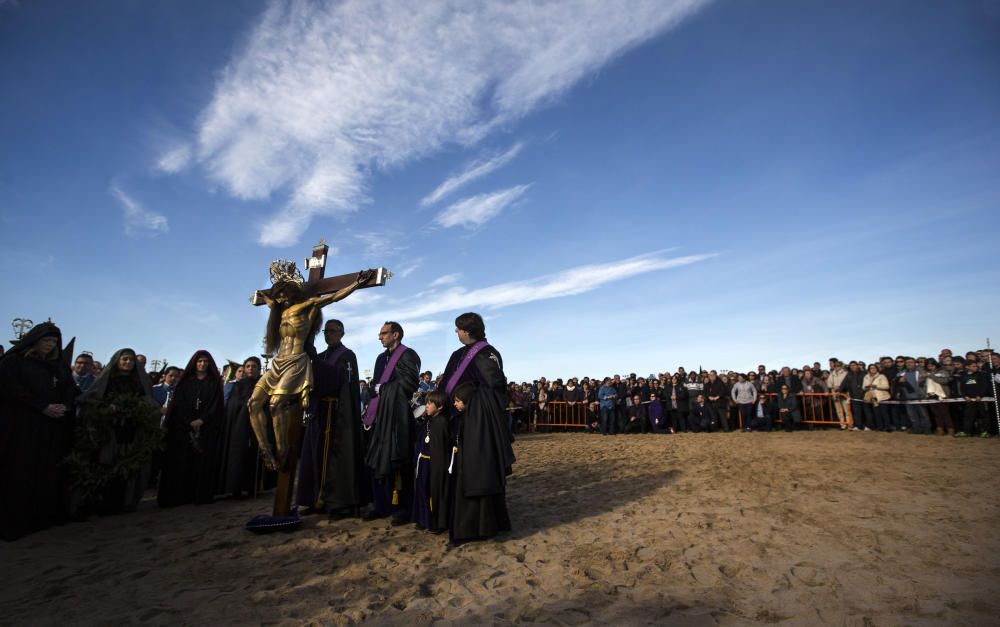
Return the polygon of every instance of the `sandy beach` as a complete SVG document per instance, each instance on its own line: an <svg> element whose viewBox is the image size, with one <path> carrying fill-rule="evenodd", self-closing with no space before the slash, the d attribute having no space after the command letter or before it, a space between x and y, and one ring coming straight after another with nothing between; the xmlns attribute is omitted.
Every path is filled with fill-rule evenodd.
<svg viewBox="0 0 1000 627"><path fill-rule="evenodd" d="M148 499L136 513L53 528L0 546L5 583L0 593L0 622L7 624L396 624L541 622L551 624L599 623L916 625L927 624L995 625L1000 612L1000 499L995 485L1000 471L1000 441L875 433L816 432L604 437L579 433L522 435L515 444L518 461L507 492L515 531L496 540L445 550L446 539L407 527L310 517L299 532L257 536L241 528L252 515L269 512L269 497L161 511Z"/></svg>

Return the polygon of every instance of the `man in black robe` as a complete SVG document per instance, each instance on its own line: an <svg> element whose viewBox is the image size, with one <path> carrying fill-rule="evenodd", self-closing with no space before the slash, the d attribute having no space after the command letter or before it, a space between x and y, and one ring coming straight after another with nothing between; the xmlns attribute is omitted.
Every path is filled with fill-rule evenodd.
<svg viewBox="0 0 1000 627"><path fill-rule="evenodd" d="M235 497L254 496L259 490L274 487L276 478L275 473L266 470L259 453L259 446L250 424L248 402L261 375L261 361L255 356L250 356L243 363L244 378L236 382L232 388L225 409L225 420L220 437L220 467L217 494L229 494Z"/></svg>
<svg viewBox="0 0 1000 627"><path fill-rule="evenodd" d="M362 486L364 450L363 446L357 359L355 353L341 343L345 331L342 321L331 319L326 322L323 333L328 348L312 360L314 386L311 395L310 419L306 426L299 466L298 484L296 503L313 511L326 510L333 516L358 515L365 491Z"/></svg>
<svg viewBox="0 0 1000 627"><path fill-rule="evenodd" d="M415 428L409 402L419 384L420 360L416 352L402 344L403 330L398 322L388 321L381 327L379 338L385 350L376 360L372 381L372 396L366 416L366 422L372 414L372 404L375 404L374 419L367 433L368 440L365 461L371 479L373 508L365 517L366 521L391 516L393 526L407 523L410 519L414 481L413 459ZM389 376L384 376L397 351L401 351Z"/></svg>
<svg viewBox="0 0 1000 627"><path fill-rule="evenodd" d="M504 413L507 402L507 382L500 353L485 341L485 324L477 313L465 313L456 318L456 333L463 346L452 354L441 380L451 397L460 385L470 391L463 414L453 413L452 432L458 447L452 469L453 483L451 488L450 539L452 543L491 537L511 528L505 497L506 477L511 474L514 455ZM472 350L477 351L470 363L465 359ZM463 362L468 363L462 371Z"/></svg>
<svg viewBox="0 0 1000 627"><path fill-rule="evenodd" d="M46 322L33 327L14 347L0 358L0 536L5 540L14 540L30 532L63 522L67 519L68 483L63 459L70 453L74 423L73 401L78 392L69 365L64 357L60 331L54 324Z"/></svg>

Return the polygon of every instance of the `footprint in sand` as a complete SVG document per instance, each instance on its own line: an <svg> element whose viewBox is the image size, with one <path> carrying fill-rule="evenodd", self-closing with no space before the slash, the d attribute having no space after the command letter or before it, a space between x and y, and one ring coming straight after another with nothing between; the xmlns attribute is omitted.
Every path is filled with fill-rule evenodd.
<svg viewBox="0 0 1000 627"><path fill-rule="evenodd" d="M809 562L801 562L794 565L790 571L793 577L805 585L812 587L816 587L826 585L827 580L824 574L819 570L817 565Z"/></svg>
<svg viewBox="0 0 1000 627"><path fill-rule="evenodd" d="M734 564L724 564L719 566L719 570L726 578L733 579L738 577L745 569L745 564L741 563Z"/></svg>

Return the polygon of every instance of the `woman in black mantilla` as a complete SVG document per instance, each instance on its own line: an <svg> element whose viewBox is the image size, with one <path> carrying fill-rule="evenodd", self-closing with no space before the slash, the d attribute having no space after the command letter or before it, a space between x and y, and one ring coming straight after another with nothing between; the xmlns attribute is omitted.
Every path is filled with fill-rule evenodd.
<svg viewBox="0 0 1000 627"><path fill-rule="evenodd" d="M73 401L78 391L68 364L63 357L60 330L54 324L46 322L35 326L9 351L0 358L0 533L4 540L14 540L28 533L65 521L67 512L67 483L63 461L70 451L74 424Z"/></svg>
<svg viewBox="0 0 1000 627"><path fill-rule="evenodd" d="M115 353L87 391L78 400L81 410L81 419L86 422L88 412L103 401L119 396L130 396L143 399L153 408L159 407L152 395L151 383L145 372L136 365L136 352L130 348L123 348ZM142 498L151 467L147 464L144 468L137 469L127 477L114 479L97 496L96 511L101 514L111 514L135 510ZM135 435L135 428L126 425L115 429L114 436L100 451L98 462L103 465L111 465L117 457L119 445L131 443Z"/></svg>
<svg viewBox="0 0 1000 627"><path fill-rule="evenodd" d="M162 508L189 503L205 504L212 502L216 486L220 449L219 440L224 424L223 384L221 376L211 355L206 350L199 350L190 359L178 385L167 415L167 445L157 501Z"/></svg>
<svg viewBox="0 0 1000 627"><path fill-rule="evenodd" d="M452 483L450 490L450 539L452 543L491 537L511 529L505 494L506 476L510 475L514 457L505 412L507 401L506 379L499 352L485 341L485 325L478 313L464 313L456 318L456 333L463 346L452 354L441 381L454 402L454 393L460 384L469 391L464 413L452 412L452 433L457 449L451 471ZM472 350L478 351L464 370L460 366Z"/></svg>

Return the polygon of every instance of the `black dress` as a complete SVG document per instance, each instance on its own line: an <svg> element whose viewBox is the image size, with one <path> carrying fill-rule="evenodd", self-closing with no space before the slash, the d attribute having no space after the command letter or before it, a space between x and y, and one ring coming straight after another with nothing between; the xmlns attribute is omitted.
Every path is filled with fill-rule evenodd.
<svg viewBox="0 0 1000 627"><path fill-rule="evenodd" d="M194 376L185 376L178 385L167 418L167 445L157 502L162 508L189 503L212 503L216 487L219 455L219 438L223 425L223 396L220 382L209 375L201 380ZM196 435L190 424L198 418L204 421Z"/></svg>
<svg viewBox="0 0 1000 627"><path fill-rule="evenodd" d="M0 360L0 533L5 540L14 540L28 533L65 521L67 509L67 479L62 461L70 452L74 425L72 404L77 390L69 368L61 359L43 359L13 350ZM64 404L68 409L63 418L51 418L41 413L49 404Z"/></svg>

